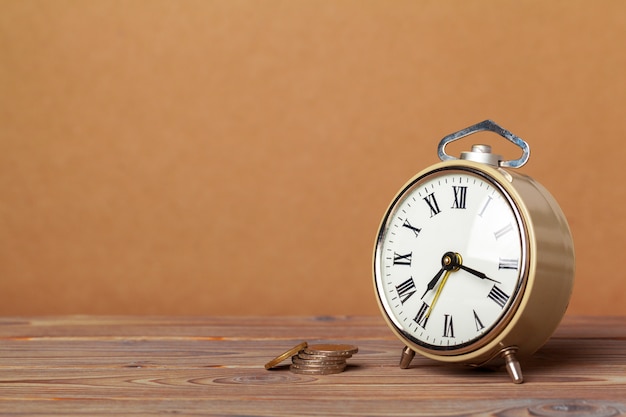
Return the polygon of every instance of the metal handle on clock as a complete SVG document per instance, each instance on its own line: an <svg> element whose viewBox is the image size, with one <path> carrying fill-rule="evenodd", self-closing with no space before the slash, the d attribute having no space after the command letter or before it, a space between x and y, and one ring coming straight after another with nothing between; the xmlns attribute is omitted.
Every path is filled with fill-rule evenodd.
<svg viewBox="0 0 626 417"><path fill-rule="evenodd" d="M447 144L477 132L484 131L491 131L501 136L522 149L522 155L519 159L513 160L498 160L497 165L502 167L517 168L521 167L528 161L530 154L530 147L524 140L503 128L491 120L486 120L446 136L440 142L438 148L438 153L439 157L442 161L458 159L446 153L445 148Z"/></svg>

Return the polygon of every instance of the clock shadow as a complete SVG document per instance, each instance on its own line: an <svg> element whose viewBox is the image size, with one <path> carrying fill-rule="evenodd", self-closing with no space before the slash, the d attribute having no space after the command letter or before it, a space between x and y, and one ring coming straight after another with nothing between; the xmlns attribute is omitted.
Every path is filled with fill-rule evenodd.
<svg viewBox="0 0 626 417"><path fill-rule="evenodd" d="M532 356L519 358L525 382L580 382L596 379L592 374L586 375L581 372L581 368L597 361L600 356L606 355L603 347L594 339L552 338L536 352Z"/></svg>
<svg viewBox="0 0 626 417"><path fill-rule="evenodd" d="M527 380L563 382L571 382L594 379L594 376L586 377L581 376L581 368L595 362L601 357L607 354L601 344L597 343L597 340L589 339L552 338L547 343L531 356L520 360L521 366Z"/></svg>
<svg viewBox="0 0 626 417"><path fill-rule="evenodd" d="M593 376L581 376L580 367L595 362L606 352L595 340L567 339L551 339L541 348L531 356L519 358L521 368L525 383L542 382L574 382L594 379ZM467 378L474 381L478 377L491 378L498 377L508 380L509 377L503 360L495 360L481 367L447 364L416 356L411 365L407 370L418 369L448 377Z"/></svg>

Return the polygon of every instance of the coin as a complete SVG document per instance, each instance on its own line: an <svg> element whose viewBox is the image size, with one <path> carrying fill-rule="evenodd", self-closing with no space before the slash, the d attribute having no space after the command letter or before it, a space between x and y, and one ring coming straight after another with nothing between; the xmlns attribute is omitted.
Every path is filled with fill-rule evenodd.
<svg viewBox="0 0 626 417"><path fill-rule="evenodd" d="M300 374L319 375L335 374L343 372L346 366L340 367L328 368L324 367L314 368L304 367L300 367L294 364L290 365L290 371L296 373Z"/></svg>
<svg viewBox="0 0 626 417"><path fill-rule="evenodd" d="M307 342L302 342L268 362L265 365L265 369L270 369L276 366L283 361L294 355L295 355L308 346Z"/></svg>
<svg viewBox="0 0 626 417"><path fill-rule="evenodd" d="M313 359L303 359L297 355L292 357L292 363L298 365L304 366L319 367L326 367L342 365L346 365L346 360L342 358Z"/></svg>
<svg viewBox="0 0 626 417"><path fill-rule="evenodd" d="M323 365L317 364L309 364L303 363L305 364L292 363L292 364L294 368L305 369L344 369L347 365L344 361L343 363L327 364Z"/></svg>
<svg viewBox="0 0 626 417"><path fill-rule="evenodd" d="M336 356L345 357L349 357L358 352L358 348L356 346L347 344L318 344L309 346L304 349L305 354L313 355Z"/></svg>
<svg viewBox="0 0 626 417"><path fill-rule="evenodd" d="M343 355L341 356L325 354L312 354L306 353L304 350L300 352L299 351L298 355L301 359L314 360L338 359L348 359L353 356L351 355Z"/></svg>
<svg viewBox="0 0 626 417"><path fill-rule="evenodd" d="M289 368L292 372L301 374L318 375L335 374L344 371L347 366L347 359L359 351L356 346L347 344L320 344L308 346L307 342L303 342L298 345L276 357L265 365L265 369L270 369L276 366L283 361L291 356L292 362Z"/></svg>

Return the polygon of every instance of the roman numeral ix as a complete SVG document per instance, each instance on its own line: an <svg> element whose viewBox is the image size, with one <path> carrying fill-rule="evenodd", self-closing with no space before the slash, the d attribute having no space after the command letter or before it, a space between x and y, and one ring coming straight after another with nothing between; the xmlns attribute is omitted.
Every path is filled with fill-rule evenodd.
<svg viewBox="0 0 626 417"><path fill-rule="evenodd" d="M394 257L393 264L396 265L403 265L410 266L411 264L412 256L412 252L403 255L398 253L394 252Z"/></svg>

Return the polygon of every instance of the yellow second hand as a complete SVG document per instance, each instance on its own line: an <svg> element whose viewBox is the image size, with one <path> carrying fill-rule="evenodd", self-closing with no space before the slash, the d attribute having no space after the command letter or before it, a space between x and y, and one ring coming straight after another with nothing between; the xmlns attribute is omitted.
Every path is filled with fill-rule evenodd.
<svg viewBox="0 0 626 417"><path fill-rule="evenodd" d="M429 317L434 307L449 276L452 271L450 270L446 270L444 274L443 278L436 292L432 302L426 314L425 318Z"/></svg>

